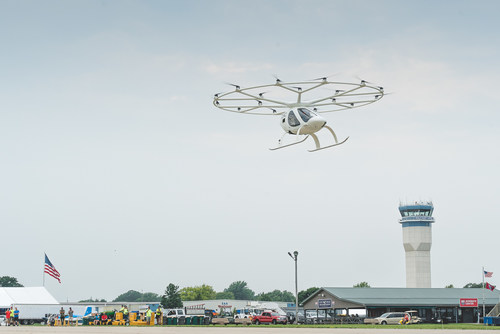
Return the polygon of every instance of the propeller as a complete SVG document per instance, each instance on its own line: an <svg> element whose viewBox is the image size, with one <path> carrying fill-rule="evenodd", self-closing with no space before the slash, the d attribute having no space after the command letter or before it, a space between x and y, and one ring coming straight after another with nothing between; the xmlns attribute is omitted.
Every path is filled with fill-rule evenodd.
<svg viewBox="0 0 500 334"><path fill-rule="evenodd" d="M365 80L357 76L355 77L361 81L361 85L363 85L363 86L367 84L372 84L374 83Z"/></svg>
<svg viewBox="0 0 500 334"><path fill-rule="evenodd" d="M268 91L264 92L262 92L258 94L260 98L261 97L262 98L264 94L268 93Z"/></svg>
<svg viewBox="0 0 500 334"><path fill-rule="evenodd" d="M290 88L294 88L297 89L300 93L302 90L302 88L301 87L293 86Z"/></svg>
<svg viewBox="0 0 500 334"><path fill-rule="evenodd" d="M262 101L258 100L257 101L259 106L262 106Z"/></svg>
<svg viewBox="0 0 500 334"><path fill-rule="evenodd" d="M280 84L282 82L275 73L273 76L276 80L276 84Z"/></svg>
<svg viewBox="0 0 500 334"><path fill-rule="evenodd" d="M215 98L220 97L218 96L224 92L220 92L215 94L214 95Z"/></svg>
<svg viewBox="0 0 500 334"><path fill-rule="evenodd" d="M240 86L232 83L226 82L226 84L233 86L237 89L235 90L240 90Z"/></svg>
<svg viewBox="0 0 500 334"><path fill-rule="evenodd" d="M326 81L330 78L334 76L336 76L340 74L341 73L337 73L330 75L326 76L313 79L310 79L310 81L318 81L316 80Z"/></svg>

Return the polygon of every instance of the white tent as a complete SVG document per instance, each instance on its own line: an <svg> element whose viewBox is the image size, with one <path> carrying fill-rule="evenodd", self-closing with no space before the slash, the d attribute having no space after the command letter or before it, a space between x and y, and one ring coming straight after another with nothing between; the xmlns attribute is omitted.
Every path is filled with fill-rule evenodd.
<svg viewBox="0 0 500 334"><path fill-rule="evenodd" d="M59 304L59 302L47 291L45 287L0 287L0 308L5 308L9 307L13 304Z"/></svg>

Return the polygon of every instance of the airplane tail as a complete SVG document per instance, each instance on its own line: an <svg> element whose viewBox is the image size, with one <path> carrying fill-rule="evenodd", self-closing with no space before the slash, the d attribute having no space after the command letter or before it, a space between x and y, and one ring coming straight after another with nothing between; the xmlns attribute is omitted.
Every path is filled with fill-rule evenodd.
<svg viewBox="0 0 500 334"><path fill-rule="evenodd" d="M92 307L90 306L89 305L86 309L84 316L86 316L92 313Z"/></svg>

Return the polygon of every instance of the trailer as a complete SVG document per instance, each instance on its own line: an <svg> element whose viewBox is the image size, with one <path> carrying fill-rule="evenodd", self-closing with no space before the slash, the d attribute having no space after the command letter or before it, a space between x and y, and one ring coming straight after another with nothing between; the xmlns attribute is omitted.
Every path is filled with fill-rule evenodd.
<svg viewBox="0 0 500 334"><path fill-rule="evenodd" d="M19 309L19 323L25 325L31 325L36 323L41 324L46 324L50 316L59 316L61 308L65 309L66 320L68 317L68 311L71 306L73 313L73 317L75 321L81 320L82 317L93 312L96 312L96 308L92 306L88 306L79 304L70 305L66 304L65 305L57 304L13 304L13 307Z"/></svg>

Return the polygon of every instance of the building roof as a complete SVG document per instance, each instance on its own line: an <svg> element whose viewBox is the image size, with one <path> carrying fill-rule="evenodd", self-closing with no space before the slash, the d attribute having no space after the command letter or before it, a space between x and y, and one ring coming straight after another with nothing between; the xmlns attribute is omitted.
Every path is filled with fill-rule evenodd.
<svg viewBox="0 0 500 334"><path fill-rule="evenodd" d="M47 291L45 287L0 287L0 307L4 308L9 307L13 304L59 304L59 302Z"/></svg>
<svg viewBox="0 0 500 334"><path fill-rule="evenodd" d="M365 307L376 306L458 306L460 298L477 298L479 303L482 304L483 292L486 305L496 305L499 301L500 293L497 291L491 291L486 289L472 288L352 288L324 287L305 300L303 304L323 290L341 300L354 303L359 304Z"/></svg>

